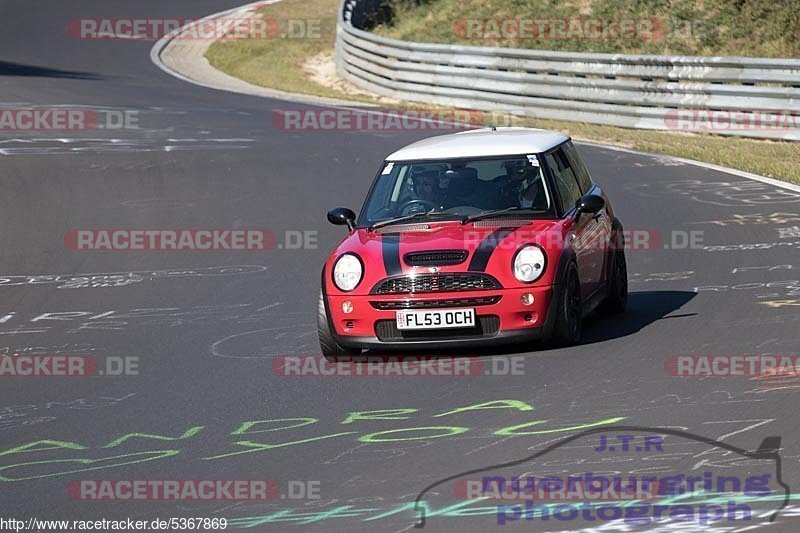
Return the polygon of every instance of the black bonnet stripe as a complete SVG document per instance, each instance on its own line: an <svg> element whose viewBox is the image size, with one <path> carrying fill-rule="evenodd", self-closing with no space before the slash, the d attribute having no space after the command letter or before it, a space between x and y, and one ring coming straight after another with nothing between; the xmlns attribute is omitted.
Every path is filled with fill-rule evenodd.
<svg viewBox="0 0 800 533"><path fill-rule="evenodd" d="M469 265L468 270L481 272L485 271L489 260L494 250L505 237L514 231L514 229L499 229L487 235L478 246L475 250Z"/></svg>
<svg viewBox="0 0 800 533"><path fill-rule="evenodd" d="M394 276L402 274L402 270L400 258L400 234L384 234L382 237L382 251L383 261L387 276Z"/></svg>

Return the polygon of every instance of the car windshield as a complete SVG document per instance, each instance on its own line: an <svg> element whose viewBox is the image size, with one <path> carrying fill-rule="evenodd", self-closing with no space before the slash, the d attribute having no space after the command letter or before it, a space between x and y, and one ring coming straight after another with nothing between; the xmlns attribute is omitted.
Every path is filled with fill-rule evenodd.
<svg viewBox="0 0 800 533"><path fill-rule="evenodd" d="M398 219L419 221L424 220L463 219L490 211L508 210L491 216L537 217L550 216L553 212L553 201L543 176L538 157L534 154L496 158L460 159L433 161L386 162L382 168L362 210L359 226L366 226Z"/></svg>

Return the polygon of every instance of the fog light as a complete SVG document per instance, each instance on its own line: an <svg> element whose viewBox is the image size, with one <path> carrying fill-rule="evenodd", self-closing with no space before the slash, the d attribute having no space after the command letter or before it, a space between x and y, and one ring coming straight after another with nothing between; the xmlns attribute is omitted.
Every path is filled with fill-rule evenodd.
<svg viewBox="0 0 800 533"><path fill-rule="evenodd" d="M353 310L353 304L349 301L346 301L342 302L342 311L346 314L350 314Z"/></svg>
<svg viewBox="0 0 800 533"><path fill-rule="evenodd" d="M530 293L523 293L521 296L520 300L523 305L532 305L534 302L534 295Z"/></svg>

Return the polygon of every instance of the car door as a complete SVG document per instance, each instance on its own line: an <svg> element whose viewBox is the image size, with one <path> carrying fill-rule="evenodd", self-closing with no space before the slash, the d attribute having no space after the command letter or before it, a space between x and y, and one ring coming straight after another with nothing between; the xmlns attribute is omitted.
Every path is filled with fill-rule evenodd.
<svg viewBox="0 0 800 533"><path fill-rule="evenodd" d="M602 281L603 269L603 251L605 247L602 242L604 235L603 225L599 220L603 215L584 214L576 218L577 211L576 204L583 194L575 174L561 146L545 154L546 163L558 195L563 216L567 221L567 235L568 243L575 252L579 277L581 282L581 295L585 300L598 289Z"/></svg>
<svg viewBox="0 0 800 533"><path fill-rule="evenodd" d="M598 236L597 248L594 252L596 256L595 260L600 264L601 282L606 278L609 265L609 248L613 231L613 215L606 196L601 187L593 182L589 171L572 142L568 141L561 146L570 166L574 172L583 195L591 193L603 197L606 201L605 207L593 217L598 225Z"/></svg>

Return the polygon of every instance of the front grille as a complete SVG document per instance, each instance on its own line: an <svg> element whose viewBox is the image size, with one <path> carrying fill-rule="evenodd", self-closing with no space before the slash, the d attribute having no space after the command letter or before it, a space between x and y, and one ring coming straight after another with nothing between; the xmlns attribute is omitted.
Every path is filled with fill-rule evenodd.
<svg viewBox="0 0 800 533"><path fill-rule="evenodd" d="M385 279L377 284L372 290L372 294L393 294L449 292L498 289L502 287L496 279L486 274L478 273L439 273L437 274L425 274L410 276L399 276Z"/></svg>
<svg viewBox="0 0 800 533"><path fill-rule="evenodd" d="M430 300L402 301L398 300L394 301L370 301L371 306L376 309L381 310L416 309L439 308L447 308L467 306L470 307L476 306L491 305L500 301L502 296L497 296L466 298L440 299Z"/></svg>
<svg viewBox="0 0 800 533"><path fill-rule="evenodd" d="M406 340L422 341L429 340L454 339L477 339L495 336L499 330L500 320L496 315L477 316L478 322L475 327L465 328L451 328L436 330L398 330L395 320L383 320L375 322L375 333L379 341L386 342L400 342Z"/></svg>
<svg viewBox="0 0 800 533"><path fill-rule="evenodd" d="M412 266L437 266L454 265L462 263L467 259L468 253L464 250L441 250L443 251L423 252L413 252L407 253L404 257L405 263Z"/></svg>

